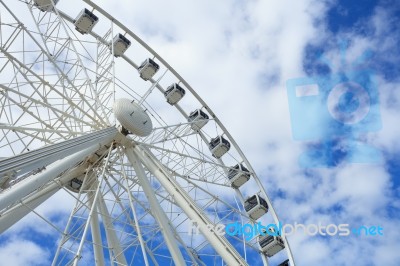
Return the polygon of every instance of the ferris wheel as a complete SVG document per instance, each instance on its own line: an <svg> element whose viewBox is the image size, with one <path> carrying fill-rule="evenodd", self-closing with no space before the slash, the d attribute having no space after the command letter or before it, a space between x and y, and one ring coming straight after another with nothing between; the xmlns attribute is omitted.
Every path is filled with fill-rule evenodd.
<svg viewBox="0 0 400 266"><path fill-rule="evenodd" d="M197 93L169 64L128 28L91 0L48 0L0 1L0 239L6 239L10 228L21 220L34 218L41 230L32 232L40 239L41 232L46 231L46 239L39 242L52 252L51 265L295 265L285 236L254 231L256 224L279 224L278 217L258 177L238 145L216 115ZM237 232L229 234L216 228L233 224ZM54 213L46 212L47 203L60 208ZM253 230L251 237L241 230Z"/></svg>

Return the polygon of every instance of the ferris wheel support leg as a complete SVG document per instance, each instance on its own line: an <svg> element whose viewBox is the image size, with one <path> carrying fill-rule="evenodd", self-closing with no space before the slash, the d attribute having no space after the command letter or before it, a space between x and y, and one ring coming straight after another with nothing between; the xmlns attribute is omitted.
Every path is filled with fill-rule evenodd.
<svg viewBox="0 0 400 266"><path fill-rule="evenodd" d="M47 169L40 173L22 181L16 184L8 190L4 191L0 194L0 210L2 210L8 206L16 202L30 193L36 190L50 181L55 178L63 172L67 170L77 164L88 156L94 153L100 148L100 144L95 144L83 150L71 155L52 164L47 167Z"/></svg>
<svg viewBox="0 0 400 266"><path fill-rule="evenodd" d="M94 194L93 191L89 193L88 198L90 205L90 211L82 234L80 243L74 259L73 266L77 266L80 259L81 259L81 255L84 243L86 240L86 236L88 232L89 226L94 216L97 216L97 205L99 201L98 199L100 198L101 194L102 181L104 180L106 169L109 163L111 151L112 151L112 145L111 145L108 152L107 158L104 163L101 175L99 176L100 180L92 184L92 188L95 188ZM121 262L125 262L123 265L127 265L126 264L126 260ZM105 225L106 229L107 229L107 224ZM98 238L98 234L97 236L93 236L97 238Z"/></svg>
<svg viewBox="0 0 400 266"><path fill-rule="evenodd" d="M29 202L23 201L23 204L20 203L9 211L1 215L0 220L0 234L1 234L16 223L21 219L31 212L31 210L36 208L37 207L57 192L59 190L56 188L51 189L53 190L47 191L45 192L47 193L42 193L39 195L35 195L35 199L29 200Z"/></svg>
<svg viewBox="0 0 400 266"><path fill-rule="evenodd" d="M196 222L199 226L201 232L215 250L228 265L248 265L247 263L240 255L224 236L219 235L214 231L209 229L212 223L204 213L176 181L173 176L168 173L157 159L149 150L145 150L138 146L134 146L136 147L128 149L128 159L131 152L133 156L139 158L149 171L157 178L160 183L175 200L179 206L191 220Z"/></svg>
<svg viewBox="0 0 400 266"><path fill-rule="evenodd" d="M89 204L96 207L95 211L92 216L90 220L90 224L92 237L93 241L93 246L95 262L96 266L103 266L105 265L104 260L104 256L102 243L102 239L100 231L100 227L99 223L98 214L96 211L98 205L94 203L94 196L93 192L88 192Z"/></svg>
<svg viewBox="0 0 400 266"><path fill-rule="evenodd" d="M5 231L25 216L31 212L31 210L36 208L53 195L62 187L73 178L83 174L87 166L88 165L84 164L68 172L45 188L21 201L18 205L13 206L12 208L1 214L0 219L0 234Z"/></svg>
<svg viewBox="0 0 400 266"><path fill-rule="evenodd" d="M75 203L75 205L70 214L66 225L64 229L62 237L59 241L55 255L52 262L51 266L59 265L59 262L57 265L58 258L62 249L64 244L71 238L71 234L69 232L70 227L74 217L76 213L80 207L81 204L83 204L82 199L81 201L82 190L80 190L77 196L77 200ZM85 186L86 182L89 179L87 178L88 172L86 171L85 177L82 186ZM90 169L92 167L87 167L86 170Z"/></svg>
<svg viewBox="0 0 400 266"><path fill-rule="evenodd" d="M134 151L133 147L128 147L125 151L128 158L135 170L138 179L149 202L153 215L156 219L159 224L165 240L175 264L180 266L186 264L177 244L177 242L171 229L170 223L168 219L154 194L153 189L145 173L142 165L140 161Z"/></svg>
<svg viewBox="0 0 400 266"><path fill-rule="evenodd" d="M107 241L114 254L115 260L117 261L118 265L128 265L124 254L119 241L115 232L115 229L111 220L110 217L105 201L102 195L103 194L99 194L98 202L99 206L99 208L103 221L106 234Z"/></svg>
<svg viewBox="0 0 400 266"><path fill-rule="evenodd" d="M94 215L98 215L95 212L97 205L98 199L100 195L101 185L101 179L100 181L93 183L92 187L96 187L95 191L94 196L93 195L93 193L89 194L88 197L92 196L94 197L93 198L89 198L90 207L89 205L90 210L88 216L88 220L87 220L83 230L80 243L76 252L76 254L73 262L73 266L77 266L80 259L81 259L81 255L84 244L85 243L90 223ZM107 159L107 160L104 164L101 176L101 178L104 178L105 170L107 166L109 158L110 158L111 146L108 154Z"/></svg>
<svg viewBox="0 0 400 266"><path fill-rule="evenodd" d="M131 193L128 179L123 164L122 165L122 170L123 177L126 183L127 192L129 199L130 208L131 208L134 219L134 227L138 235L139 240L145 265L147 266L149 265L146 250L146 244L143 238L139 223L138 218L134 204L134 201Z"/></svg>

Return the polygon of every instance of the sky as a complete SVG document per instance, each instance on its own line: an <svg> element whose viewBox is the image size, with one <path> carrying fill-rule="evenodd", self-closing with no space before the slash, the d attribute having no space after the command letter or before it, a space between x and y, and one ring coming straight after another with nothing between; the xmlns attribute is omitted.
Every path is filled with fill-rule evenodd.
<svg viewBox="0 0 400 266"><path fill-rule="evenodd" d="M240 146L257 172L283 223L324 224L348 224L352 227L365 226L383 226L384 236L307 236L299 233L288 237L297 265L400 265L400 234L397 226L400 222L400 142L399 138L400 92L399 42L400 2L394 0L370 1L318 1L314 0L282 1L255 0L193 1L176 0L172 1L125 1L115 5L115 1L94 1L126 25L146 42L187 80L216 113ZM316 80L328 84L324 88L329 92L335 84L355 79L374 96L370 103L376 114L369 123L360 122L349 126L340 126L322 110L305 111L300 119L292 104L288 81ZM32 241L16 239L0 245L0 266L5 257L16 265L28 265L31 257L46 258L48 252ZM379 158L371 162L360 157L351 162L353 148L345 148L350 139L372 148L375 153L367 158ZM346 108L357 108L357 103L350 97L341 99ZM311 134L316 132L316 139L295 138L299 130ZM311 150L318 150L305 162L300 159ZM318 121L319 128L309 128L311 121ZM18 251L22 246L30 251L22 254ZM308 167L314 162L322 162L318 167ZM37 261L37 265L45 264L46 260ZM324 108L327 99L322 97Z"/></svg>

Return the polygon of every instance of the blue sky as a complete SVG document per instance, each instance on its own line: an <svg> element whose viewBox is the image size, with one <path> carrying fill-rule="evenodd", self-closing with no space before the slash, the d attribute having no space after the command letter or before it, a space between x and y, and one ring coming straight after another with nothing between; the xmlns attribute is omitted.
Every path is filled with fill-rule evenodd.
<svg viewBox="0 0 400 266"><path fill-rule="evenodd" d="M368 1L334 1L328 10L326 18L322 23L326 24L329 33L327 41L336 40L343 38L350 42L353 40L347 36L366 38L374 40L375 44L390 38L392 45L382 51L379 46L370 46L372 54L370 58L364 65L369 68L382 77L386 82L398 82L400 78L400 69L398 65L400 56L400 46L396 44L400 43L400 30L398 26L400 21L400 4L396 1ZM318 62L318 56L322 54L329 47L317 45L307 47L304 63L304 68L309 75L316 74L326 74L329 70L329 65ZM398 152L393 153L385 152L384 155L387 169L391 176L393 184L393 191L399 190L400 181L398 177L400 173L398 158ZM381 10L385 15L385 24L381 34L371 23L376 15L377 10ZM392 107L398 107L398 102L389 99L388 105Z"/></svg>
<svg viewBox="0 0 400 266"><path fill-rule="evenodd" d="M356 46L363 42L364 51L369 51L371 56L365 60L362 66L371 69L378 80L377 84L380 97L380 108L382 113L383 123L382 128L375 138L382 138L371 142L377 144L383 155L384 161L374 166L381 169L387 177L384 192L379 197L386 197L387 201L381 205L371 217L360 215L353 215L347 205L357 197L349 193L343 201L332 202L331 204L314 210L314 215L323 214L337 221L346 221L358 224L365 222L370 225L383 223L388 225L385 231L385 238L394 234L398 237L397 230L393 231L394 227L390 226L398 223L400 216L399 207L400 185L399 178L400 172L398 154L399 156L399 142L395 140L390 144L390 148L382 144L387 132L394 131L398 132L398 123L392 124L388 119L388 111L399 114L399 98L392 95L398 95L400 49L398 45L400 38L398 25L400 17L400 3L396 1L334 1L328 4L325 17L317 22L324 28L323 37L316 42L308 44L305 48L305 55L303 59L303 67L306 74L310 76L321 76L330 75L336 71L331 64L320 60L322 54L335 52L340 58L340 44L345 40L349 46ZM398 248L398 241L386 246L387 249L385 263L377 261L374 257L380 257L379 254L367 252L369 245L380 245L382 240L365 237L351 240L354 254L348 256L347 262L340 260L334 263L328 262L329 258L321 258L319 261L329 265L380 265L388 263L388 265L398 265L400 260L395 253ZM332 159L340 163L328 171L332 175L339 175L347 167L345 162L341 164L343 154L339 153L331 153ZM362 171L369 166L361 164L353 174L369 175L364 180L360 178L352 185L359 186L362 192L363 182L371 182L373 173ZM321 174L322 170L309 171L308 177L314 181L312 188L318 191L325 181L317 182L319 176L326 178L326 174ZM333 249L335 240L322 238L322 243L329 242L329 249L332 255L337 256L341 248ZM374 208L361 202L351 206L362 209ZM297 200L307 202L307 196L304 195ZM329 143L328 150L336 144ZM349 241L345 240L344 246ZM369 254L370 256L360 255ZM351 178L355 176L347 176Z"/></svg>
<svg viewBox="0 0 400 266"><path fill-rule="evenodd" d="M400 222L400 124L400 46L400 2L395 0L365 1L326 0L246 1L229 0L192 2L177 0L166 3L158 1L121 1L122 9L110 1L96 1L140 36L162 56L189 82L212 108L237 141L259 175L283 223L348 223L353 227L379 225L384 228L384 236L310 237L299 234L288 237L297 265L389 265L400 266L400 234L397 226ZM289 79L323 77L327 80L335 73L356 72L366 68L373 76L378 94L381 129L372 131L366 130L356 134L358 140L375 148L383 154L383 161L375 163L349 163L345 146L346 136L353 136L352 128L332 127L332 121L317 110L309 114L320 119L324 142L298 140L294 139L286 83ZM45 265L51 254L49 244L30 235L31 231L46 236L39 228L35 228L36 218L17 225L6 237L0 238L0 266L6 257L22 265L33 264L29 257L40 257L38 264ZM299 157L311 147L317 148L316 160L323 153L329 157L329 167L304 168L299 165ZM57 203L48 203L45 213L49 215L57 214ZM343 100L345 106L354 103L351 98ZM306 125L313 116L298 122ZM26 247L26 256L22 256L19 250ZM361 62L357 62L366 52L368 56Z"/></svg>

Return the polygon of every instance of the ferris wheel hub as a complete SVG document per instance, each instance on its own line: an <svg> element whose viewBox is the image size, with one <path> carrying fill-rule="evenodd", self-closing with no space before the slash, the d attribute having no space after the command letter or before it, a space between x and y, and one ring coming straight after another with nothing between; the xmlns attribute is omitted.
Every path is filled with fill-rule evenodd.
<svg viewBox="0 0 400 266"><path fill-rule="evenodd" d="M117 119L121 124L121 125L132 133L139 136L147 136L151 133L153 128L151 119L144 109L136 103L132 102L129 99L123 98L115 101L113 108L114 110L114 114Z"/></svg>

